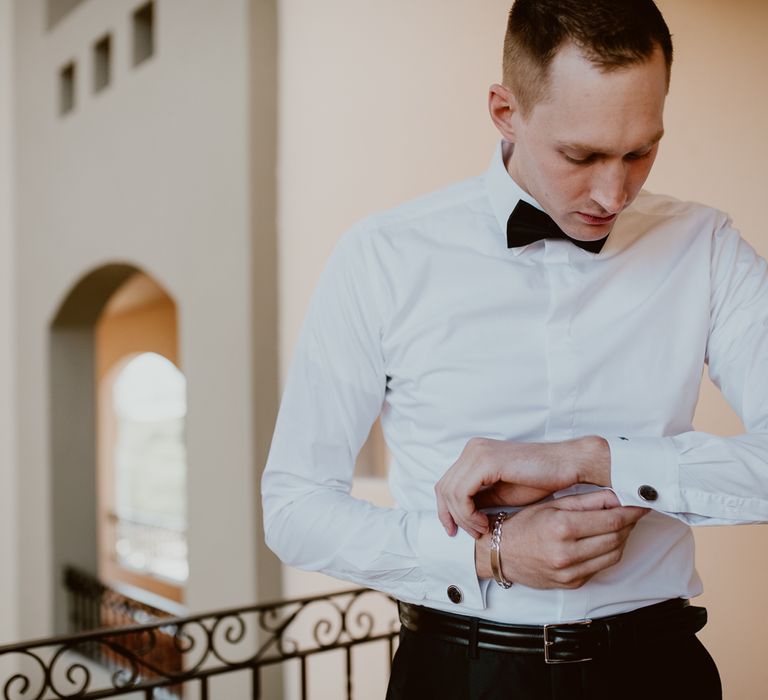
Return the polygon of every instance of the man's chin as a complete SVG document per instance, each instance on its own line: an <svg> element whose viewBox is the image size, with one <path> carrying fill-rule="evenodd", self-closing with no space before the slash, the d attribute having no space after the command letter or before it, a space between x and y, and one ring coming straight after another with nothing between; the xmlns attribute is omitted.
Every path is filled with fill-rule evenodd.
<svg viewBox="0 0 768 700"><path fill-rule="evenodd" d="M577 240L587 242L600 240L608 236L616 222L617 215L599 220L593 217L593 222L588 222L584 220L585 215L577 215L576 219L568 222L570 224L561 228L570 237Z"/></svg>

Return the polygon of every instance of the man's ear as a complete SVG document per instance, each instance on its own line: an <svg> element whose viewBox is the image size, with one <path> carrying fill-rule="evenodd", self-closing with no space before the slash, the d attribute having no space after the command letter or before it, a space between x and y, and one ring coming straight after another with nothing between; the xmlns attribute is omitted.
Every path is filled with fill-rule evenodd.
<svg viewBox="0 0 768 700"><path fill-rule="evenodd" d="M494 84L489 87L488 106L490 115L493 122L504 140L513 143L516 141L514 118L519 110L518 103L512 92L506 87L500 84Z"/></svg>

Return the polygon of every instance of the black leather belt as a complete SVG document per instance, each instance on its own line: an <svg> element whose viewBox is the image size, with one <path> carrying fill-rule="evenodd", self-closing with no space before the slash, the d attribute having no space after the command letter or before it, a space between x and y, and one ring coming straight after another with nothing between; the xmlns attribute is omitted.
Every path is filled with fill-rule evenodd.
<svg viewBox="0 0 768 700"><path fill-rule="evenodd" d="M427 634L451 643L466 646L471 656L475 656L478 649L502 652L543 655L544 661L551 664L587 661L605 656L613 652L630 650L637 644L698 632L707 622L706 608L691 606L685 599L673 599L622 614L588 620L537 626L505 624L477 618L437 611L433 609L399 602L399 613L402 626L412 632Z"/></svg>

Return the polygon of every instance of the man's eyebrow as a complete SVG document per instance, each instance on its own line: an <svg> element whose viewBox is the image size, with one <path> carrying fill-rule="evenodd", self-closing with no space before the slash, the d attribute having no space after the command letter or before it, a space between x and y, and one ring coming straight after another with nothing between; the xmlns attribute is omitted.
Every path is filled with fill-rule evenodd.
<svg viewBox="0 0 768 700"><path fill-rule="evenodd" d="M575 142L563 142L557 142L558 148L577 151L597 156L603 156L608 154L600 148L587 144ZM664 130L660 129L649 141L634 149L630 153L639 152L651 148L661 140L664 134Z"/></svg>

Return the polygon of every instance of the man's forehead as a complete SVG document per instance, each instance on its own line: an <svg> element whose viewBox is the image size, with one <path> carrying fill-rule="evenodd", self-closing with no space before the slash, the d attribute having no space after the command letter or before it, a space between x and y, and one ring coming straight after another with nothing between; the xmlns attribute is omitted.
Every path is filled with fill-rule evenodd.
<svg viewBox="0 0 768 700"><path fill-rule="evenodd" d="M551 143L560 142L562 146L592 153L625 154L651 147L663 136L663 112L667 89L665 62L659 51L649 59L608 72L603 71L587 58L574 45L561 48L553 62L547 93L523 119L530 125L536 138L543 138Z"/></svg>
<svg viewBox="0 0 768 700"><path fill-rule="evenodd" d="M662 51L657 47L648 58L608 69L597 64L579 47L571 42L565 42L558 50L548 69L546 98L552 99L561 93L580 93L598 90L602 84L620 85L629 75L636 79L632 82L637 83L636 77L641 75L643 81L658 87L666 94L668 86L668 75L665 60Z"/></svg>

